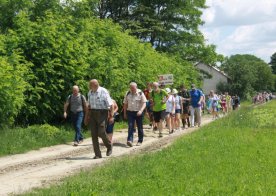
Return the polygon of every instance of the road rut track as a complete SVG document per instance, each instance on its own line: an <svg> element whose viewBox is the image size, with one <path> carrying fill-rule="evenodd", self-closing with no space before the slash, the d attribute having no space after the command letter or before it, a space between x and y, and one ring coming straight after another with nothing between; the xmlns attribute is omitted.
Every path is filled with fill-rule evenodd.
<svg viewBox="0 0 276 196"><path fill-rule="evenodd" d="M116 132L114 135L114 144L113 153L110 158L105 156L106 149L101 142L100 145L104 158L95 160L92 159L94 155L91 138L87 139L78 147L72 147L72 145L59 145L40 149L42 150L33 151L23 154L9 156L0 158L0 195L15 194L20 194L35 188L43 187L62 182L62 179L66 177L77 173L83 170L90 170L96 167L101 166L111 160L115 159L119 159L125 156L130 156L158 151L168 146L173 143L173 141L186 134L188 134L197 130L197 128L192 128L188 129L182 130L170 135L164 130L164 138L158 138L158 134L153 132L152 129L145 129L145 138L142 146L135 146L131 148L126 146L127 133L125 129L123 132ZM203 119L203 124L207 124L212 121L209 117ZM135 137L137 142L137 132Z"/></svg>

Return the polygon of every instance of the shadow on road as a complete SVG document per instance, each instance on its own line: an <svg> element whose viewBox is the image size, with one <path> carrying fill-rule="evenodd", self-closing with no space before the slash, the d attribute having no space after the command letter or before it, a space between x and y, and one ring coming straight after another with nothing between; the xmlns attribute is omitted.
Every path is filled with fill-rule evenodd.
<svg viewBox="0 0 276 196"><path fill-rule="evenodd" d="M93 160L93 158L91 157L67 157L62 159L69 160Z"/></svg>

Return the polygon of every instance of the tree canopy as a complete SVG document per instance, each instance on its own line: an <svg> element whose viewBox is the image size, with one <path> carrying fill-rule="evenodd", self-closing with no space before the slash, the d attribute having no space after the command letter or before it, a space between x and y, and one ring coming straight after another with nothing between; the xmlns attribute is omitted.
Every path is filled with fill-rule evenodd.
<svg viewBox="0 0 276 196"><path fill-rule="evenodd" d="M254 92L275 90L273 86L274 84L274 80L271 68L270 69L269 65L262 60L253 55L233 55L226 59L221 68L229 75L232 81L228 86L220 86L222 91L229 90L233 94L237 94L244 98L250 97Z"/></svg>
<svg viewBox="0 0 276 196"><path fill-rule="evenodd" d="M90 10L98 17L104 19L111 19L122 26L124 30L129 30L131 35L133 35L144 42L148 42L158 51L165 52L173 55L177 55L183 59L194 63L200 61L205 63L212 64L218 61L222 61L222 56L215 53L216 47L213 45L207 45L203 36L198 27L204 23L201 18L202 12L206 7L205 4L205 0L184 0L115 0L117 1L109 0L87 0L77 4L77 9Z"/></svg>

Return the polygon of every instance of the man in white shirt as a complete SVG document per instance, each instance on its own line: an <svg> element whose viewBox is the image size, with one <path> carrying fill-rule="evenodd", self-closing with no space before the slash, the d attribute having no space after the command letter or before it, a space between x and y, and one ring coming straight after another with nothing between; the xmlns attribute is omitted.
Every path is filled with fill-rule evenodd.
<svg viewBox="0 0 276 196"><path fill-rule="evenodd" d="M95 155L94 159L97 159L102 158L101 151L100 152L98 137L102 138L103 142L107 149L106 155L109 156L112 154L112 145L106 133L106 128L108 121L111 123L114 121L113 114L113 102L108 92L105 88L99 86L99 84L97 80L94 79L89 82L90 91L88 93L88 104L89 111L85 118L85 123L90 125L93 145Z"/></svg>
<svg viewBox="0 0 276 196"><path fill-rule="evenodd" d="M138 141L137 145L139 146L142 144L143 140L143 112L146 106L146 102L147 102L146 98L144 94L141 90L137 88L137 84L133 82L131 83L130 84L130 89L127 93L124 99L124 116L125 120L127 117L128 121L128 130L127 145L131 147L133 146L133 136L134 126L135 122L136 122L138 130Z"/></svg>

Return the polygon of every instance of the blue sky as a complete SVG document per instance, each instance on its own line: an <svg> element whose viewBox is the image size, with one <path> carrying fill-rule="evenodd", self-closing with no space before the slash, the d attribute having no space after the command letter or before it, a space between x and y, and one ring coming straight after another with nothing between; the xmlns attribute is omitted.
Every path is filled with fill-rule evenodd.
<svg viewBox="0 0 276 196"><path fill-rule="evenodd" d="M200 28L209 44L215 44L217 47L217 52L226 56L237 54L253 54L267 62L269 62L272 54L276 52L276 0L206 0L206 4L210 7L204 10L202 18L205 24Z"/></svg>

